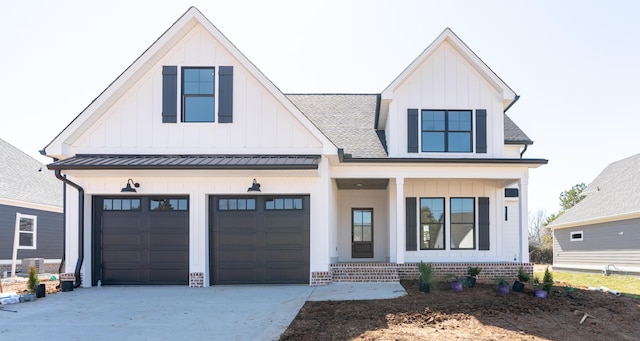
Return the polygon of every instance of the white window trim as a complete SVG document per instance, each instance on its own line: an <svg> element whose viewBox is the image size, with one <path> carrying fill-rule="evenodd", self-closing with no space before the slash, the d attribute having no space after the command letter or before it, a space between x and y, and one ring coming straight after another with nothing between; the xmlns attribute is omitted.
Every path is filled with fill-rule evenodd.
<svg viewBox="0 0 640 341"><path fill-rule="evenodd" d="M17 213L16 218L16 238L18 242L17 245L17 249L29 249L33 250L37 249L37 216ZM20 238L19 237L20 233L33 233L33 246L24 246L19 243ZM29 232L30 231L20 231L19 227L21 219L29 219L33 220L33 231Z"/></svg>
<svg viewBox="0 0 640 341"><path fill-rule="evenodd" d="M584 237L584 235L583 231L573 231L571 232L570 233L570 241L583 241ZM580 234L580 238L574 238L574 234Z"/></svg>
<svg viewBox="0 0 640 341"><path fill-rule="evenodd" d="M177 90L177 95L179 100L177 102L177 109L179 114L179 118L176 122L181 125L189 126L200 127L204 124L211 124L218 125L218 111L219 89L219 64L211 64L201 65L198 63L194 63L192 64L178 65L177 76L177 81L178 85ZM183 88L182 78L183 68L208 68L210 67L214 68L214 122L187 122L183 121L183 116L182 109L183 105L182 86Z"/></svg>

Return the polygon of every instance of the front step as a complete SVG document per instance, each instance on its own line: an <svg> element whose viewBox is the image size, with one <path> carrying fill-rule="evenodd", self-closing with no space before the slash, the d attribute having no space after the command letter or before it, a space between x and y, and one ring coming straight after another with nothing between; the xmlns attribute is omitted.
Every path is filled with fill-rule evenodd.
<svg viewBox="0 0 640 341"><path fill-rule="evenodd" d="M396 264L388 263L337 263L335 264L331 264L333 282L399 282L399 276Z"/></svg>

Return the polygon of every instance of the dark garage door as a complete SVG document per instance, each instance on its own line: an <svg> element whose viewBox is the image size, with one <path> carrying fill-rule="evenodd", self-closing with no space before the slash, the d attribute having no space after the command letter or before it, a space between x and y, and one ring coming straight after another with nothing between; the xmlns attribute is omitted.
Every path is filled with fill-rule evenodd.
<svg viewBox="0 0 640 341"><path fill-rule="evenodd" d="M188 197L130 197L94 197L94 212L93 285L100 279L105 284L171 284L188 285L188 275L189 244L188 235Z"/></svg>
<svg viewBox="0 0 640 341"><path fill-rule="evenodd" d="M211 228L210 239L211 284L309 284L309 229L310 223L309 196L211 196L210 201Z"/></svg>

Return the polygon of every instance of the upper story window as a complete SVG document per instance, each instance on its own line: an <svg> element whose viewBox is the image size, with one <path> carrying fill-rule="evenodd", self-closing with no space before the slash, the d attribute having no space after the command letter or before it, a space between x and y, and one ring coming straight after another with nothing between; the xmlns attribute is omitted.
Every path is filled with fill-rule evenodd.
<svg viewBox="0 0 640 341"><path fill-rule="evenodd" d="M215 122L215 93L214 89L215 77L215 71L213 67L190 67L188 68L182 68L182 112L183 122Z"/></svg>
<svg viewBox="0 0 640 341"><path fill-rule="evenodd" d="M422 110L421 116L422 148L422 152L472 152L472 112L469 110Z"/></svg>

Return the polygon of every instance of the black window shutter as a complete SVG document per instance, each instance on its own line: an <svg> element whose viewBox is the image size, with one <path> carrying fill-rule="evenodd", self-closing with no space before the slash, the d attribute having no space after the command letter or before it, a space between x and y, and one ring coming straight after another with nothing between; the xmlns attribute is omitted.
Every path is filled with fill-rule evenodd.
<svg viewBox="0 0 640 341"><path fill-rule="evenodd" d="M162 123L177 123L177 66L163 66L162 73L163 77L162 90Z"/></svg>
<svg viewBox="0 0 640 341"><path fill-rule="evenodd" d="M408 197L406 199L406 251L417 251L417 216L416 212L417 208L417 202L416 198Z"/></svg>
<svg viewBox="0 0 640 341"><path fill-rule="evenodd" d="M478 214L479 222L478 226L479 232L479 250L490 250L490 226L489 215L490 211L489 204L489 197L479 197L478 200Z"/></svg>
<svg viewBox="0 0 640 341"><path fill-rule="evenodd" d="M218 104L219 108L218 117L218 123L232 123L233 119L233 66L219 66L219 99Z"/></svg>
<svg viewBox="0 0 640 341"><path fill-rule="evenodd" d="M486 113L486 109L477 109L476 112L476 153L487 153L487 126L486 119L487 121Z"/></svg>
<svg viewBox="0 0 640 341"><path fill-rule="evenodd" d="M418 153L418 109L408 109L408 128L407 133L408 139L407 144L408 142L408 153Z"/></svg>

